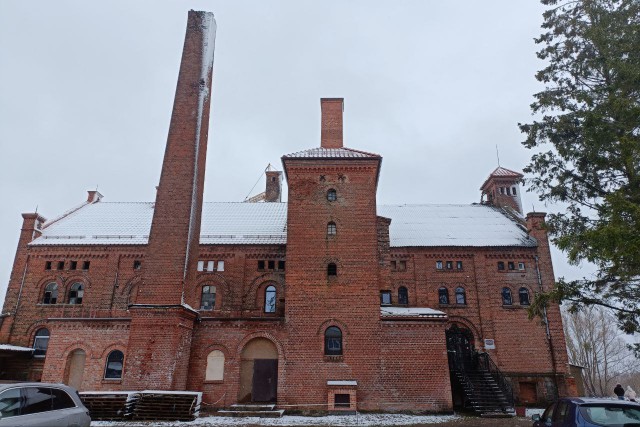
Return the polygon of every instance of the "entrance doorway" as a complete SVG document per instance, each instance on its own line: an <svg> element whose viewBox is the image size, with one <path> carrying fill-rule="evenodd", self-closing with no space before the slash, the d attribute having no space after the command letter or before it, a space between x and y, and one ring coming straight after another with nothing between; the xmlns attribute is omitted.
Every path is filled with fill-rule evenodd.
<svg viewBox="0 0 640 427"><path fill-rule="evenodd" d="M85 365L86 357L86 353L81 349L75 350L69 355L65 378L65 383L70 386L78 390L81 390Z"/></svg>
<svg viewBox="0 0 640 427"><path fill-rule="evenodd" d="M468 329L454 324L446 332L446 336L448 359L450 374L452 397L454 408L463 408L465 405L465 390L458 377L468 370L473 369L475 365L474 360L474 341L472 332Z"/></svg>
<svg viewBox="0 0 640 427"><path fill-rule="evenodd" d="M277 399L277 387L278 355L277 348L273 342L264 338L257 338L248 342L242 351L241 356L240 383L238 399L239 402L254 402L258 403L269 402L275 402Z"/></svg>

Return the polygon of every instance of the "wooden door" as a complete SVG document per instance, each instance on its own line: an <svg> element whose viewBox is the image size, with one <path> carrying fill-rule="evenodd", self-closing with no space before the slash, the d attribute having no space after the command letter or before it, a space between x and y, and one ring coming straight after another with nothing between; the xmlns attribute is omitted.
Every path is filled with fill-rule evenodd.
<svg viewBox="0 0 640 427"><path fill-rule="evenodd" d="M278 359L255 359L253 369L252 397L252 401L257 402L275 402L277 398L277 377Z"/></svg>

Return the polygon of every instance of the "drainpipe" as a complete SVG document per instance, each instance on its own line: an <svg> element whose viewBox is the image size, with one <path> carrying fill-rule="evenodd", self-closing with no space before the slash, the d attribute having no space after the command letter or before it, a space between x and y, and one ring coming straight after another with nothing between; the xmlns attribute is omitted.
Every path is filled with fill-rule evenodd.
<svg viewBox="0 0 640 427"><path fill-rule="evenodd" d="M553 380L556 390L559 398L559 389L557 379L557 372L556 363L553 344L551 337L550 329L549 324L547 313L546 304L543 308L543 320L545 324L546 334L547 339L550 352L552 366ZM536 254L535 259L536 271L539 290L541 292L543 292L543 287L541 274L539 268L539 258Z"/></svg>

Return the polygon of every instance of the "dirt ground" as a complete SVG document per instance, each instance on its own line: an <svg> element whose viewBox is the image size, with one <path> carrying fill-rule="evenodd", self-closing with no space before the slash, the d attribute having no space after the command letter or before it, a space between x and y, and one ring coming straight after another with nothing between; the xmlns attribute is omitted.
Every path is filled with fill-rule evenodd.
<svg viewBox="0 0 640 427"><path fill-rule="evenodd" d="M459 420L436 424L429 424L430 427L532 427L533 421L529 418L520 417L512 418L490 418L466 417Z"/></svg>

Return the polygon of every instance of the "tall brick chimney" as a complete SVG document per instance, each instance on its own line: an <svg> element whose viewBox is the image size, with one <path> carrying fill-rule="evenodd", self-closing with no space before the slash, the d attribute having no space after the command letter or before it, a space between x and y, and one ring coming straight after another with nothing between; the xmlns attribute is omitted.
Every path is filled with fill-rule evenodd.
<svg viewBox="0 0 640 427"><path fill-rule="evenodd" d="M321 148L343 148L343 119L344 103L343 98L321 98Z"/></svg>
<svg viewBox="0 0 640 427"><path fill-rule="evenodd" d="M186 304L185 293L194 288L198 255L208 130L213 59L216 24L212 13L189 11L185 40L160 181L157 192L154 212L137 303L129 307L132 317L125 384L130 389L154 388L164 390L179 390L185 388L193 325L197 313Z"/></svg>
<svg viewBox="0 0 640 427"><path fill-rule="evenodd" d="M266 179L265 202L281 202L281 194L282 172L274 170L268 170L265 173Z"/></svg>

